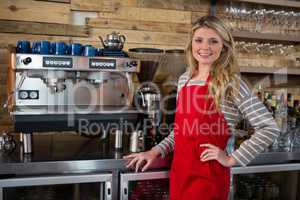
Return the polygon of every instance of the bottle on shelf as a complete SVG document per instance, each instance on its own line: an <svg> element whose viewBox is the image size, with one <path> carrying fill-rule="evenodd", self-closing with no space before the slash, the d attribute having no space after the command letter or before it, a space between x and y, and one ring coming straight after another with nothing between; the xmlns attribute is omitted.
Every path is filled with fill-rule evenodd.
<svg viewBox="0 0 300 200"><path fill-rule="evenodd" d="M296 118L296 126L299 126L300 124L300 112L299 108L300 110L299 104L299 100L294 100L293 107L291 114L293 116Z"/></svg>
<svg viewBox="0 0 300 200"><path fill-rule="evenodd" d="M294 106L294 102L293 97L291 93L288 93L287 98L287 108L288 122L288 126L292 129L296 128L296 123L297 119L296 114L297 113L295 108Z"/></svg>
<svg viewBox="0 0 300 200"><path fill-rule="evenodd" d="M271 110L274 117L275 115L275 113L277 105L277 99L275 94L272 94L271 97Z"/></svg>
<svg viewBox="0 0 300 200"><path fill-rule="evenodd" d="M284 93L280 93L276 95L276 105L275 109L274 114L275 119L278 124L279 128L281 129L282 133L286 133L288 131L287 126L287 117L288 119L287 112L287 104L286 95Z"/></svg>
<svg viewBox="0 0 300 200"><path fill-rule="evenodd" d="M271 112L272 112L271 106L272 100L272 96L271 92L265 91L264 94L264 98L263 102L267 109Z"/></svg>
<svg viewBox="0 0 300 200"><path fill-rule="evenodd" d="M288 107L288 112L290 112L292 110L293 106L293 97L291 93L288 93L287 96L287 107L288 105L287 109Z"/></svg>

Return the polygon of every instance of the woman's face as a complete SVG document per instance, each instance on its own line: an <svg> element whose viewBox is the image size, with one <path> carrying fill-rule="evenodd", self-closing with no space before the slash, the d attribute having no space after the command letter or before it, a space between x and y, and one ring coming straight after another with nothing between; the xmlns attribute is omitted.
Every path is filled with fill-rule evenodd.
<svg viewBox="0 0 300 200"><path fill-rule="evenodd" d="M196 30L193 36L192 43L192 54L194 58L198 61L199 66L203 65L207 65L211 66L215 60L216 61L219 58L221 51L223 47L223 41L221 37L212 29L204 27L203 27Z"/></svg>

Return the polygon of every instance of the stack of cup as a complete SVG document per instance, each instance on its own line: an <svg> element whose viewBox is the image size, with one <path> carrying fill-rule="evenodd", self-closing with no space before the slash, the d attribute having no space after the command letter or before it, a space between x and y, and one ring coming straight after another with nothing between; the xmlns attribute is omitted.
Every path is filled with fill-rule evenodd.
<svg viewBox="0 0 300 200"><path fill-rule="evenodd" d="M32 48L30 45L30 41L25 40L21 40L17 42L16 52L19 53L29 53L45 55L61 55L82 56L86 56L90 57L97 56L101 54L98 49L97 49L91 45L87 45L83 46L82 44L78 43L72 43L68 45L64 42L57 42L51 43L48 41L44 40L38 41L34 41L32 44Z"/></svg>

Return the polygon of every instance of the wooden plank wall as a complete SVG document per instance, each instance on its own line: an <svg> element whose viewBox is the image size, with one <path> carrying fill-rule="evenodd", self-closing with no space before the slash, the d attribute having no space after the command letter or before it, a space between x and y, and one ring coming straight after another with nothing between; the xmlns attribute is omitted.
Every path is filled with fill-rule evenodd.
<svg viewBox="0 0 300 200"><path fill-rule="evenodd" d="M97 47L101 47L98 36L104 37L113 31L117 31L126 36L125 50L136 47L148 47L165 49L184 48L187 38L187 34L194 18L208 14L210 7L210 0L108 0L0 0L0 101L2 105L6 98L7 62L8 53L6 49L9 45L15 45L18 40L27 40L32 41L41 40L75 42L79 42L83 44L91 44ZM0 132L11 128L11 123L8 113L0 107ZM74 25L74 14L87 12L93 13L97 18L85 18L85 25Z"/></svg>
<svg viewBox="0 0 300 200"><path fill-rule="evenodd" d="M4 104L7 98L6 85L7 76L8 72L7 68L8 62L8 50L6 49L0 49L0 101L1 105L0 110L0 135L3 130L11 130L12 128L11 120L10 119L9 114L6 109L4 109L2 105Z"/></svg>

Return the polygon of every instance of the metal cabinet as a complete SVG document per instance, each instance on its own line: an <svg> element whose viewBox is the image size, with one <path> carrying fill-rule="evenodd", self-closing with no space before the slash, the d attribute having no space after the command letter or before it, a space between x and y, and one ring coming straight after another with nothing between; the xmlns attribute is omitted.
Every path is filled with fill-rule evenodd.
<svg viewBox="0 0 300 200"><path fill-rule="evenodd" d="M299 180L300 163L283 163L281 164L276 164L256 165L244 167L235 167L231 168L231 177L230 200L239 199L286 199L293 200L298 199L300 194L299 191L300 184Z"/></svg>
<svg viewBox="0 0 300 200"><path fill-rule="evenodd" d="M120 200L133 200L137 199L142 200L154 199L159 200L165 200L169 199L169 171L152 171L154 172L136 173L120 173Z"/></svg>
<svg viewBox="0 0 300 200"><path fill-rule="evenodd" d="M67 175L63 174L59 175L43 176L25 177L27 176L2 179L0 179L0 200L23 199L21 200L28 199L32 200L37 199L51 200L54 199L56 200L61 199L79 200L81 199L88 200L112 200L112 174L108 173L101 173L99 174L83 174ZM89 197L88 195L94 195Z"/></svg>

